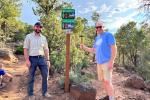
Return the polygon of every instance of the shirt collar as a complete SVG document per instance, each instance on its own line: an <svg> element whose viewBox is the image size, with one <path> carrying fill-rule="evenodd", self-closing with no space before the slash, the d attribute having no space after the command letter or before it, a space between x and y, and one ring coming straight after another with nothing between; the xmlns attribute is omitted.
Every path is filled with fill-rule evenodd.
<svg viewBox="0 0 150 100"><path fill-rule="evenodd" d="M101 36L106 32L103 32L99 34L96 36Z"/></svg>
<svg viewBox="0 0 150 100"><path fill-rule="evenodd" d="M35 35L36 37L35 32L32 33L34 37ZM39 36L41 37L42 35L40 32Z"/></svg>

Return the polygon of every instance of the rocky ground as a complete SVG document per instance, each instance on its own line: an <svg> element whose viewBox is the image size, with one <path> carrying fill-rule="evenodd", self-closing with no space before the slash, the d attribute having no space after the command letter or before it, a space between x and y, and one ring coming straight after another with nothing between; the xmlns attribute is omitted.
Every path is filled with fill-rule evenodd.
<svg viewBox="0 0 150 100"><path fill-rule="evenodd" d="M7 82L6 87L0 89L0 100L28 100L27 94L26 94L28 71L27 67L25 65L23 57L19 57L19 62L15 64L9 62L4 60L0 60L4 63L5 63L5 67L4 67L7 71L7 72L11 73L14 77L12 81L13 82ZM129 72L123 69L117 70L115 67L113 74L113 86L114 84L115 94L116 100L150 100L150 93L148 90L142 89L136 89L129 87L128 87L125 85L126 81L132 74ZM34 91L35 89L35 95L36 99L34 100L75 100L73 96L70 95L70 93L64 93L64 90L60 89L59 84L58 86L58 81L62 75L58 74L59 73L54 73L53 77L50 77L49 80L48 92L52 95L52 98L43 98L41 95L41 76L37 73L35 82L35 86ZM100 85L101 83L96 80L92 80L92 85L97 91L97 96L103 97L107 94L103 91L103 89ZM86 69L84 69L92 72L96 72L96 66Z"/></svg>

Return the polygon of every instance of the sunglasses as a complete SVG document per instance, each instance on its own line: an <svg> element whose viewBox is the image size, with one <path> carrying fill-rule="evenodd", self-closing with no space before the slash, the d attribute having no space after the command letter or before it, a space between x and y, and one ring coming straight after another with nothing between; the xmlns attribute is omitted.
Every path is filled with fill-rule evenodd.
<svg viewBox="0 0 150 100"><path fill-rule="evenodd" d="M102 28L102 26L97 26L94 28L99 29L97 28Z"/></svg>
<svg viewBox="0 0 150 100"><path fill-rule="evenodd" d="M41 28L43 28L41 27L43 26L37 25L34 27Z"/></svg>

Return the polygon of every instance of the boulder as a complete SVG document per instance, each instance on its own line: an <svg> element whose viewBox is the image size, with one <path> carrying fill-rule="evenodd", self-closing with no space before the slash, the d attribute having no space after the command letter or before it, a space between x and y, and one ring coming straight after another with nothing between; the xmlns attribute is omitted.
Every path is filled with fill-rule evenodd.
<svg viewBox="0 0 150 100"><path fill-rule="evenodd" d="M130 76L127 80L126 79L125 86L130 87L137 89L144 89L145 87L144 79L143 78L139 76L134 74L135 75Z"/></svg>
<svg viewBox="0 0 150 100"><path fill-rule="evenodd" d="M13 63L17 63L18 61L18 60L14 55L12 51L8 49L0 49L0 58L11 62Z"/></svg>
<svg viewBox="0 0 150 100"><path fill-rule="evenodd" d="M96 89L92 88L89 88L81 85L74 85L70 87L70 93L75 99L76 100L95 100L96 96Z"/></svg>
<svg viewBox="0 0 150 100"><path fill-rule="evenodd" d="M147 91L148 89L150 92L150 81L146 81L145 83L145 87Z"/></svg>

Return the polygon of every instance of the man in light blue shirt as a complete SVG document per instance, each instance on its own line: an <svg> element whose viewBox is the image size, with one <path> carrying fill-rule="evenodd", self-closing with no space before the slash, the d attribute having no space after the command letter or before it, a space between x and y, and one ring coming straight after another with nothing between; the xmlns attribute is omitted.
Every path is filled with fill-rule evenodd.
<svg viewBox="0 0 150 100"><path fill-rule="evenodd" d="M97 36L96 36L94 44L92 48L90 48L86 46L83 44L80 45L80 48L88 52L94 53L96 54L97 70L98 76L98 80L101 80L103 83L103 85L108 95L108 96L104 97L108 100L108 99L110 100L114 100L114 91L112 83L112 72L114 61L116 57L117 51L116 42L114 37L111 33L107 32L104 32L104 28L103 23L99 21L99 22L96 23L96 27L94 28L96 28ZM99 100L101 100L100 98Z"/></svg>

